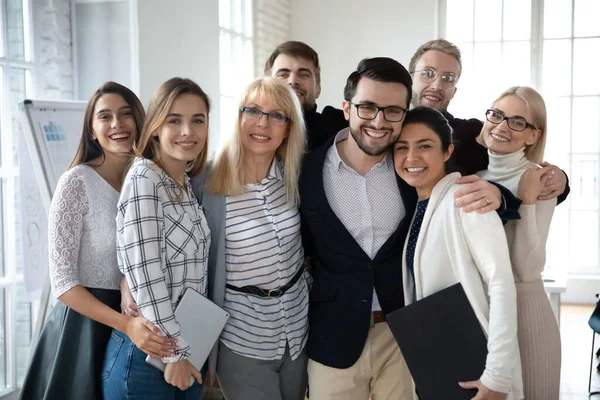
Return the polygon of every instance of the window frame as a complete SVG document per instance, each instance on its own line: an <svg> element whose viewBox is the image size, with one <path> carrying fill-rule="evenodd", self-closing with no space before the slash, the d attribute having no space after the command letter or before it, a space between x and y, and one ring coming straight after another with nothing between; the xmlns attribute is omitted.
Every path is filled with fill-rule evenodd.
<svg viewBox="0 0 600 400"><path fill-rule="evenodd" d="M1 228L2 232L3 259L4 273L0 278L0 289L4 289L4 312L5 318L4 331L4 346L0 347L0 351L5 351L5 373L6 383L5 387L0 387L0 398L7 398L16 397L19 388L17 376L17 308L19 302L27 303L30 318L29 325L30 332L33 333L34 311L29 299L18 298L18 291L17 286L24 283L23 271L17 273L17 260L16 237L20 232L15 233L16 217L15 208L19 172L19 166L14 164L14 142L20 140L14 133L16 129L13 125L12 121L16 107L11 98L10 82L12 69L23 70L25 86L25 97L33 97L35 89L36 73L34 58L34 37L32 5L31 0L22 0L23 14L23 21L24 59L20 60L10 57L7 47L8 27L7 0L0 0L0 45L2 49L0 57L0 66L3 72L0 77L3 89L0 93L2 104L0 108L0 137L2 141L0 167L0 179L1 191L0 204L3 215Z"/></svg>
<svg viewBox="0 0 600 400"><path fill-rule="evenodd" d="M249 42L254 55L255 52L254 17L256 4L256 0L218 0L219 2L228 1L230 14L228 20L230 27L223 26L221 23L222 16L219 14L219 39L225 34L228 34L230 38L230 47L231 51L230 55L233 60L236 55L233 44L236 40L240 40L242 44ZM228 114L229 108L224 106L227 101L235 104L238 94L224 93L223 89L221 86L219 95L221 118L221 131L219 137L221 143L229 137L233 132L224 131L228 125L223 123L224 119L231 116ZM233 23L236 16L236 12L240 12L241 28L239 31L234 28ZM252 77L256 76L255 71L254 59L252 59L250 66L252 68L251 75ZM246 33L249 32L248 21L251 21L252 33L252 37ZM220 75L223 75L223 66L220 64ZM240 6L237 10L234 6L237 1ZM220 60L223 49L219 48L219 53ZM239 87L239 92L244 89ZM219 3L219 13L221 12Z"/></svg>
<svg viewBox="0 0 600 400"><path fill-rule="evenodd" d="M573 174L577 157L589 153L573 152L574 124L573 109L574 99L579 98L591 97L600 98L600 94L588 95L580 95L574 93L575 40L587 38L600 38L600 33L596 36L585 36L579 37L575 36L576 0L571 0L571 30L568 37L544 38L545 10L545 0L531 0L530 55L530 82L533 87L543 89L544 57L544 45L547 41L560 40L570 40L570 93L566 95L549 95L548 99L568 98L570 110L569 128L570 136L570 148L564 154L565 159L568 159L568 165L563 165L568 174ZM563 234L561 242L565 244L570 251L570 245L574 232L571 225L573 211L595 211L600 220L600 200L595 209L576 208L571 204L570 197L566 202L558 207L566 207L567 232ZM564 267L564 272L570 275L584 275L600 277L600 224L597 228L598 241L596 249L596 257L598 261L596 267L574 266L568 265ZM448 0L438 0L438 27L439 37L445 38L447 30ZM596 177L600 177L600 148L593 152L596 156ZM504 43L503 33L504 29L504 11L502 11L501 22L501 40L488 41L495 43ZM472 44L480 43L473 32ZM597 189L600 193L600 179L596 180ZM501 0L502 10L504 10L504 0ZM475 18L475 6L472 17ZM552 236L552 227L550 233ZM473 29L475 31L475 23Z"/></svg>

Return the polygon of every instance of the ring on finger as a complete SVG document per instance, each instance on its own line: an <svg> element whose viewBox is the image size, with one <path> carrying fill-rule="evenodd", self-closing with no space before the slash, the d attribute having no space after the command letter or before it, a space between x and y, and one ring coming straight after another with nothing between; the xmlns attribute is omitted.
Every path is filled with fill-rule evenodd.
<svg viewBox="0 0 600 400"><path fill-rule="evenodd" d="M483 199L486 203L486 206L490 204L491 202L485 197L483 197Z"/></svg>

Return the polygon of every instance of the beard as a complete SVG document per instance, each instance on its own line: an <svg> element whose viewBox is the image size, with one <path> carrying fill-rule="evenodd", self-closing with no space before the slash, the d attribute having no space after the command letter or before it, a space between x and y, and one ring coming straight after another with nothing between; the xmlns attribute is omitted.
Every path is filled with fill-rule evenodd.
<svg viewBox="0 0 600 400"><path fill-rule="evenodd" d="M308 93L308 92L298 85L293 85L292 88L296 94L301 104L303 111L308 111L315 107L316 103L316 100L314 95Z"/></svg>
<svg viewBox="0 0 600 400"><path fill-rule="evenodd" d="M382 144L379 146L369 146L366 141L361 130L364 126L359 127L357 130L350 126L350 133L358 146L364 153L370 156L379 156L387 153L390 149L395 139L391 137L393 134L393 130L391 127L387 127L381 128L391 132L388 137L390 138L387 144ZM364 135L368 135L365 132Z"/></svg>

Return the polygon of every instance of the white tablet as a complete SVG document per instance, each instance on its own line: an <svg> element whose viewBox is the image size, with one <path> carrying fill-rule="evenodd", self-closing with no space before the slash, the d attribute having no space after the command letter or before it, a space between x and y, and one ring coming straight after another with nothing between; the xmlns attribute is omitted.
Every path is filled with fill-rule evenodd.
<svg viewBox="0 0 600 400"><path fill-rule="evenodd" d="M175 319L180 324L181 330L181 336L187 342L190 347L191 356L188 360L200 371L219 337L229 317L227 312L193 289L188 287L185 290L174 312ZM149 364L154 366L162 371L165 369L165 364L160 360L147 356L145 361Z"/></svg>

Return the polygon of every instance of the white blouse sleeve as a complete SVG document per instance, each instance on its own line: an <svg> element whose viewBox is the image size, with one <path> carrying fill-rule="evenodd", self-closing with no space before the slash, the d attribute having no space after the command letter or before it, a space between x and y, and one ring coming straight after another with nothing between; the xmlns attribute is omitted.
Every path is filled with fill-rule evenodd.
<svg viewBox="0 0 600 400"><path fill-rule="evenodd" d="M516 292L511 266L509 252L505 232L501 221L495 212L480 214L475 212L467 213L460 211L462 226L469 250L474 261L487 288L490 306L489 317L488 342L488 355L486 361L486 367L480 379L483 384L490 389L499 392L508 393L512 387L513 369L518 356L517 335L517 315Z"/></svg>
<svg viewBox="0 0 600 400"><path fill-rule="evenodd" d="M157 326L166 336L178 339L174 357L164 357L163 361L169 363L175 362L190 357L190 347L181 336L180 327L174 316L170 288L166 285L165 274L169 273L164 254L165 241L163 205L157 190L157 184L153 182L150 176L132 173L123 186L116 219L117 231L117 250L119 266L122 272L126 277L132 293L136 300L140 314Z"/></svg>
<svg viewBox="0 0 600 400"><path fill-rule="evenodd" d="M513 242L511 246L514 271L517 276L518 280L525 282L532 281L539 278L544 269L546 261L546 244L549 232L551 222L556 204L556 199L539 201L534 204L528 205L522 205L519 209L521 219L515 221L515 232Z"/></svg>
<svg viewBox="0 0 600 400"><path fill-rule="evenodd" d="M49 213L48 229L49 235L49 267L52 292L57 298L75 286L80 285L79 267L78 263L81 239L83 231L83 218L89 208L86 193L85 183L80 175L73 171L69 171L62 176L56 188L52 201Z"/></svg>

